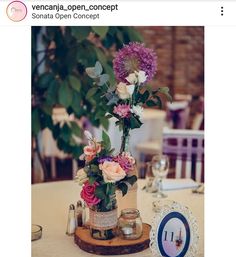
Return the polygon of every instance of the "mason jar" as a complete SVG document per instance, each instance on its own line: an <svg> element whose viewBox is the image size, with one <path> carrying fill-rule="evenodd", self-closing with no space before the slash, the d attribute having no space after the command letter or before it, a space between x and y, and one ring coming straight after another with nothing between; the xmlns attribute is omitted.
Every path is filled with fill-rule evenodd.
<svg viewBox="0 0 236 257"><path fill-rule="evenodd" d="M102 209L97 207L89 208L89 216L90 230L90 234L94 239L103 240L109 240L115 237L116 236L117 224L117 210L116 195L114 194L110 196L110 204L106 206L107 207Z"/></svg>
<svg viewBox="0 0 236 257"><path fill-rule="evenodd" d="M123 238L124 239L132 240L133 239L137 239L141 237L142 235L143 230L142 225L142 220L140 216L139 210L133 208L129 208L121 211L121 214L118 220L118 228L119 236Z"/></svg>

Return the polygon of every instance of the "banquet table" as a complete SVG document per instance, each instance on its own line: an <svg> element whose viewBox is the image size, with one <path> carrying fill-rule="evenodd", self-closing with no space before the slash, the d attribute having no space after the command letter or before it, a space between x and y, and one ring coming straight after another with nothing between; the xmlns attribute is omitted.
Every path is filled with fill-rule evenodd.
<svg viewBox="0 0 236 257"><path fill-rule="evenodd" d="M32 241L32 257L94 257L99 255L91 254L83 251L75 244L73 236L69 236L65 235L68 215L68 208L71 203L75 204L80 198L80 193L81 187L73 181L62 181L58 182L42 183L32 185L32 224L37 224L43 227L42 239L36 241ZM168 200L174 200L190 208L190 209L197 220L199 228L199 237L198 253L197 257L204 257L204 194L193 194L191 189L180 189L182 190L168 191L167 190ZM153 194L149 193L142 189L145 184L145 180L140 179L138 182L138 199L137 203L143 222L149 223L150 225L155 214L152 209L152 202L158 198L153 198ZM151 257L152 255L150 249L145 249L142 253L138 253L126 255L119 255L126 257L136 257L140 256L145 257Z"/></svg>

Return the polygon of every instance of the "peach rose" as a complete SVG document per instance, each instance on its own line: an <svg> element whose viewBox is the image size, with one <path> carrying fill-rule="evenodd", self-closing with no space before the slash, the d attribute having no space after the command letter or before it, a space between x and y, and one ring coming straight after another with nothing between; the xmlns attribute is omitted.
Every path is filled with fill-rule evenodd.
<svg viewBox="0 0 236 257"><path fill-rule="evenodd" d="M88 162L92 160L96 155L98 153L101 151L101 144L97 143L94 143L90 145L84 147L85 160Z"/></svg>
<svg viewBox="0 0 236 257"><path fill-rule="evenodd" d="M117 162L113 162L105 161L105 162L99 165L100 170L102 170L102 172L103 178L106 183L114 183L121 180L122 179L126 176L126 173Z"/></svg>

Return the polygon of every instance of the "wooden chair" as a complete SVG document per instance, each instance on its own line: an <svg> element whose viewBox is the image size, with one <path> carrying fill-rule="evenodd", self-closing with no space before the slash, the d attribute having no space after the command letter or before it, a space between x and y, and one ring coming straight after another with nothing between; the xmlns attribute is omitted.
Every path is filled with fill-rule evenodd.
<svg viewBox="0 0 236 257"><path fill-rule="evenodd" d="M204 164L204 132L197 130L189 130L167 129L163 129L163 142L162 146L163 148L163 154L170 156L170 159L174 157L175 159L175 178L179 178L183 177L188 178L192 178L201 183L204 179L204 173L203 171L204 167L203 162Z"/></svg>

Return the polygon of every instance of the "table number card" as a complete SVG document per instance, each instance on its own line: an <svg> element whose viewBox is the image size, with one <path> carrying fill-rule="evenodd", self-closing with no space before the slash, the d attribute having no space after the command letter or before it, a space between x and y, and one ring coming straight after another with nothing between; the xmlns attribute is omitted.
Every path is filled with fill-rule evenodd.
<svg viewBox="0 0 236 257"><path fill-rule="evenodd" d="M186 207L176 202L172 201L160 201L156 203L156 210L157 212L153 220L152 227L150 234L150 247L152 252L154 256L161 257L192 257L196 256L199 237L198 234L198 226L196 220L193 216L190 210Z"/></svg>

